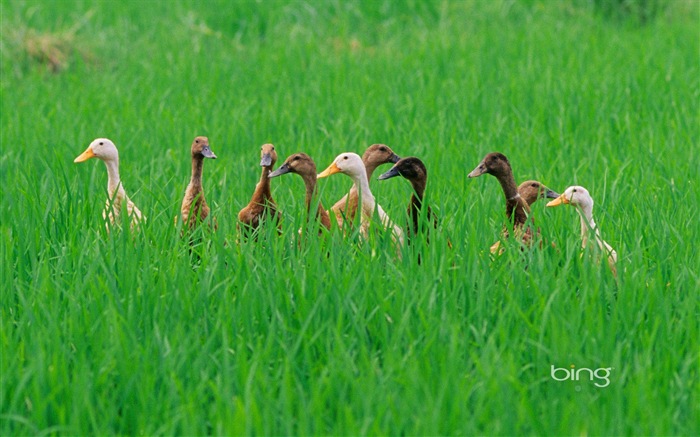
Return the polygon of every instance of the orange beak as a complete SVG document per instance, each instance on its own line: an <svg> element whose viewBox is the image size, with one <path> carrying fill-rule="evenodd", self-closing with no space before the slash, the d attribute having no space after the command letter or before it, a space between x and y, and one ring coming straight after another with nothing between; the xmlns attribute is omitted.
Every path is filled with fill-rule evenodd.
<svg viewBox="0 0 700 437"><path fill-rule="evenodd" d="M569 204L570 202L567 197L563 194L551 201L546 204L547 207L552 207L557 206L561 204Z"/></svg>
<svg viewBox="0 0 700 437"><path fill-rule="evenodd" d="M317 175L317 179L326 177L336 173L342 172L341 171L337 166L335 162L333 162L328 168L321 173Z"/></svg>
<svg viewBox="0 0 700 437"><path fill-rule="evenodd" d="M74 163L77 163L85 161L96 156L93 151L91 147L88 147L83 153L74 159Z"/></svg>

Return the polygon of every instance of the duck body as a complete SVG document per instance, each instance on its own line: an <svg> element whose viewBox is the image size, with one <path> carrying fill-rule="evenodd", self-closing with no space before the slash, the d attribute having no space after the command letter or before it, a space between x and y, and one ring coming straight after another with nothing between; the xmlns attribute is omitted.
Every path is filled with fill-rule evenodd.
<svg viewBox="0 0 700 437"><path fill-rule="evenodd" d="M185 192L181 207L181 214L183 222L188 230L192 230L209 216L210 209L206 202L203 189L202 178L203 162L205 158L216 159L216 155L211 150L208 137L199 136L194 139L191 148L192 170L191 178Z"/></svg>
<svg viewBox="0 0 700 437"><path fill-rule="evenodd" d="M333 163L317 177L323 178L336 173L343 173L351 178L358 191L359 205L361 209L360 234L367 238L369 234L369 229L375 209L384 228L392 229L392 238L399 244L403 244L403 232L400 227L396 226L383 209L376 201L369 187L366 170L361 158L356 153L344 153L337 156Z"/></svg>
<svg viewBox="0 0 700 437"><path fill-rule="evenodd" d="M260 165L262 168L261 175L250 202L247 206L240 210L238 217L239 222L243 225L243 232L247 235L258 228L265 217L277 224L279 233L280 214L274 201L271 194L269 174L272 170L277 160L277 154L272 144L264 144L261 148L261 158Z"/></svg>
<svg viewBox="0 0 700 437"><path fill-rule="evenodd" d="M359 203L359 192L357 184L353 184L349 192L334 204L331 209L340 228L346 226L351 228L354 222ZM368 180L371 178L376 168L385 163L395 163L399 161L399 156L395 154L391 148L383 144L372 144L364 153L362 157L362 162L365 168L366 176Z"/></svg>
<svg viewBox="0 0 700 437"><path fill-rule="evenodd" d="M109 232L111 227L120 225L122 221L121 217L123 208L125 207L130 222L130 226L132 230L138 227L140 221L145 221L145 217L130 198L128 197L120 179L118 150L111 140L104 138L98 138L93 141L83 153L74 159L74 163L80 163L92 158L96 158L102 160L106 165L108 176L108 188L107 186L108 197L103 214L103 218L106 222L107 231Z"/></svg>
<svg viewBox="0 0 700 437"><path fill-rule="evenodd" d="M311 220L311 210L316 194L317 179L315 162L306 153L297 153L288 157L282 165L276 170L268 174L269 179L288 173L296 173L303 179L306 191L305 202L308 220ZM330 231L331 226L330 217L327 211L323 207L320 201L318 203L315 215L323 227Z"/></svg>
<svg viewBox="0 0 700 437"><path fill-rule="evenodd" d="M616 267L617 259L617 253L602 237L598 228L593 218L593 210L594 202L587 189L580 186L570 186L558 197L547 204L548 208L564 204L568 204L574 206L578 212L580 217L582 244L582 248L586 248L592 239L600 251L605 254L612 272L616 276L617 272Z"/></svg>
<svg viewBox="0 0 700 437"><path fill-rule="evenodd" d="M411 183L413 190L407 212L409 221L407 226L408 244L413 237L428 230L425 224L430 224L433 228L437 227L438 221L437 216L428 205L424 205L423 201L427 180L427 170L424 164L419 158L413 157L408 157L399 160L391 169L380 176L378 180L383 180L398 176L401 176L406 179ZM425 213L424 221L421 220L421 214Z"/></svg>

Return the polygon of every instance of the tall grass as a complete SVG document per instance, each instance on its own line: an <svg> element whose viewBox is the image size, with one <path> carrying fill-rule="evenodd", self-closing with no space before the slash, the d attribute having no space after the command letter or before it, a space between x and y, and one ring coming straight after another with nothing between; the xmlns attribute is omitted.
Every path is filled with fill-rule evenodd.
<svg viewBox="0 0 700 437"><path fill-rule="evenodd" d="M698 240L698 2L674 2L640 26L606 18L586 3L504 2L10 2L2 1L0 154L2 267L0 433L19 434L698 434L698 262L693 242ZM342 151L361 151L374 142L388 143L400 156L418 155L429 167L428 198L443 220L428 244L414 245L397 258L389 235L379 233L366 242L335 232L318 242L298 236L305 219L303 182L295 177L273 179L273 194L284 214L282 236L265 229L257 242L240 242L235 215L249 200L259 175L259 145L274 142L281 159L299 150L310 154L322 170ZM546 209L541 201L532 211L544 239L557 247L520 252L514 245L495 261L487 254L503 223L503 198L497 182L488 175L471 181L465 176L487 152L499 150L510 158L517 180L536 178L559 192L576 183L587 187L596 201L594 214L604 236L620 254L618 281L588 253L581 256L578 218L573 208ZM141 230L105 234L101 216L107 180L102 162L71 163L94 137L109 137L119 147L124 188L148 218ZM195 135L207 135L218 160L205 163L203 187L220 228L192 252L173 223L189 178L189 145ZM25 35L72 35L61 69L47 68L46 59L29 55ZM372 191L391 217L402 223L412 189L405 181L373 181ZM553 381L549 366L612 367L610 386L598 389L591 381ZM319 181L320 198L327 208L349 189L349 179L339 175Z"/></svg>

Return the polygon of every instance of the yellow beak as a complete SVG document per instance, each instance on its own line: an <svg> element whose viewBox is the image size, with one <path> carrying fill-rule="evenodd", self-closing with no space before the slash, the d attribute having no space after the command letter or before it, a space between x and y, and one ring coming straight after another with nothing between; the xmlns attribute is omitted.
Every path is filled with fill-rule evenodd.
<svg viewBox="0 0 700 437"><path fill-rule="evenodd" d="M341 171L334 162L328 167L328 168L321 173L317 175L317 179L319 178L323 178L331 175L337 173L341 172Z"/></svg>
<svg viewBox="0 0 700 437"><path fill-rule="evenodd" d="M74 159L74 162L77 163L85 161L96 156L93 151L91 147L88 147L83 153Z"/></svg>
<svg viewBox="0 0 700 437"><path fill-rule="evenodd" d="M565 196L563 193L562 195L551 201L546 204L547 207L552 207L557 206L561 204L568 204L571 202Z"/></svg>

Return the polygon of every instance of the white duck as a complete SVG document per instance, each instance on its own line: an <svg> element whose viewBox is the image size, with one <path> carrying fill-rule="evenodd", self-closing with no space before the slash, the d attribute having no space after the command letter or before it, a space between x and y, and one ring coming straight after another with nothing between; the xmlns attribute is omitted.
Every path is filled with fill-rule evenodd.
<svg viewBox="0 0 700 437"><path fill-rule="evenodd" d="M360 232L366 239L375 208L377 212L384 228L391 228L393 240L403 246L404 238L402 229L394 223L376 201L370 190L368 181L366 168L360 156L354 153L344 153L337 156L331 165L321 173L317 175L317 178L323 178L339 172L348 176L354 181L354 186L359 193L360 201L362 205L362 210L360 226Z"/></svg>
<svg viewBox="0 0 700 437"><path fill-rule="evenodd" d="M126 201L126 208L132 230L138 226L139 222L146 219L141 212L126 194L121 182L119 174L119 163L118 150L111 140L104 138L99 138L94 140L82 154L75 158L74 162L77 163L85 161L91 158L97 158L103 161L106 165L108 176L108 197L103 215L104 219L110 221L106 224L108 233L111 226L117 225L121 222L120 217L122 210L122 204Z"/></svg>
<svg viewBox="0 0 700 437"><path fill-rule="evenodd" d="M617 261L617 253L609 244L602 239L599 229L594 221L592 213L594 202L588 191L584 187L578 186L570 186L557 198L547 203L546 207L553 207L562 204L569 204L575 206L580 215L581 225L582 247L586 248L590 239L591 232L599 249L607 255L608 263L614 275L617 275L616 265Z"/></svg>

